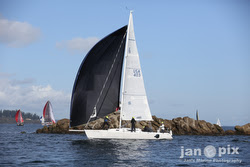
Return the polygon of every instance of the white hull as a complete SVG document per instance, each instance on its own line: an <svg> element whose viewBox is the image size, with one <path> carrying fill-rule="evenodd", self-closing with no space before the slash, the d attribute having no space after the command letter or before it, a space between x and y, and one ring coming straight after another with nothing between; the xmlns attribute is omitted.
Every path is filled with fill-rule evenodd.
<svg viewBox="0 0 250 167"><path fill-rule="evenodd" d="M167 133L149 132L144 132L139 129L136 129L136 132L132 132L128 129L127 128L123 128L121 129L117 129L99 130L85 130L85 132L86 136L90 139L149 139L153 140L162 139L173 139L172 137L172 133Z"/></svg>
<svg viewBox="0 0 250 167"><path fill-rule="evenodd" d="M49 126L55 124L52 122L43 122L42 124L41 122L42 126Z"/></svg>

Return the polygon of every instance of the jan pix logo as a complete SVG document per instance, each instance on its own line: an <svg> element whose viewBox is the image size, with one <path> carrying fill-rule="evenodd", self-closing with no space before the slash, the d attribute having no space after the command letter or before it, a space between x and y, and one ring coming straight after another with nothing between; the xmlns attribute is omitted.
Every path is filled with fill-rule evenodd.
<svg viewBox="0 0 250 167"><path fill-rule="evenodd" d="M188 157L193 156L201 156L202 154L202 153L208 158L212 158L218 155L218 157L221 157L226 154L230 155L231 154L239 154L238 149L239 151L239 147L232 147L229 145L226 146L228 147L218 147L218 149L211 145L207 145L203 150L199 148L195 149L188 148L184 148L184 146L181 146L181 154L180 158Z"/></svg>
<svg viewBox="0 0 250 167"><path fill-rule="evenodd" d="M204 155L208 158L213 158L216 154L216 148L214 146L210 145L209 145L205 147L204 150Z"/></svg>

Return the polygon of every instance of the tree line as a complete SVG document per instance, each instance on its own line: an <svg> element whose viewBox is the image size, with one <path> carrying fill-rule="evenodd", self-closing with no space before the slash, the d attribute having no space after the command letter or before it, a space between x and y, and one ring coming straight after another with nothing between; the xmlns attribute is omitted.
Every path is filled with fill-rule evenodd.
<svg viewBox="0 0 250 167"><path fill-rule="evenodd" d="M0 110L0 118L15 118L16 112L19 110ZM21 111L23 119L28 119L26 118L30 119L35 120L39 119L39 116L35 114L22 112Z"/></svg>

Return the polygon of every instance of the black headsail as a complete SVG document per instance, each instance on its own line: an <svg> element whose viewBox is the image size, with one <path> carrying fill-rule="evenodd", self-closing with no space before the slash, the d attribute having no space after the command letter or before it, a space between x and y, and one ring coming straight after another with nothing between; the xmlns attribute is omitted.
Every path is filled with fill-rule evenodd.
<svg viewBox="0 0 250 167"><path fill-rule="evenodd" d="M70 118L70 126L76 126L82 124L87 123L94 110L95 105L96 107L96 113L98 117L101 117L115 111L115 110L119 105L119 98L121 77L123 60L125 47L127 26L125 26L112 33L100 41L91 49L82 62L77 74L72 92Z"/></svg>

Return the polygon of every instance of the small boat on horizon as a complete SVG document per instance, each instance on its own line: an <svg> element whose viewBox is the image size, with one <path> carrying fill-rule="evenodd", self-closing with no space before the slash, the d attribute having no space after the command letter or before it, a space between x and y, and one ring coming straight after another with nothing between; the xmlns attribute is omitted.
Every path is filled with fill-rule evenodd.
<svg viewBox="0 0 250 167"><path fill-rule="evenodd" d="M21 111L20 112L20 108L16 113L15 118L17 125L18 126L23 126L24 124L24 122Z"/></svg>

